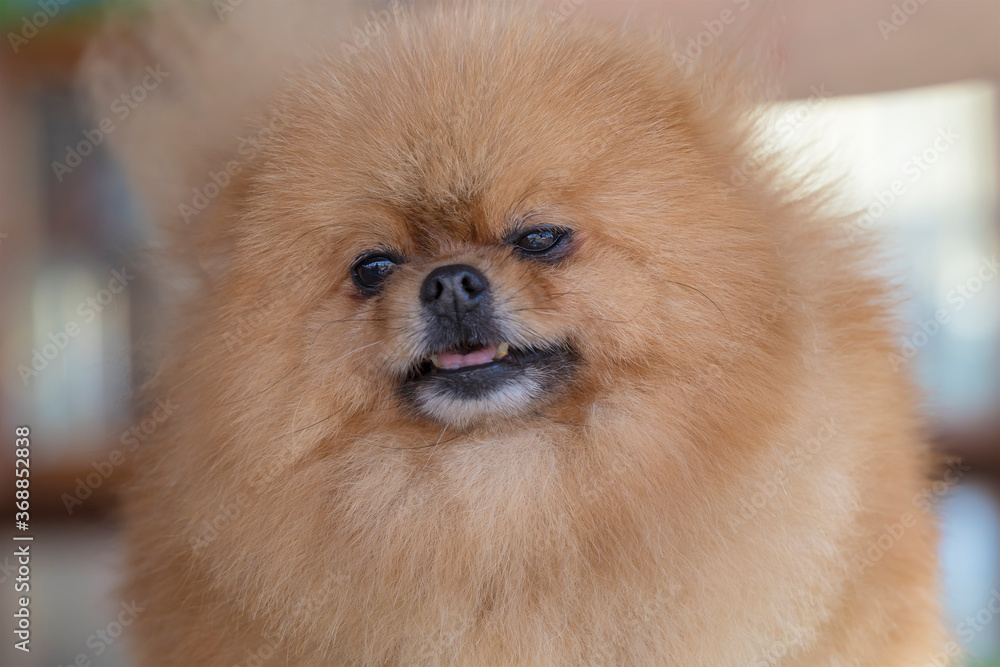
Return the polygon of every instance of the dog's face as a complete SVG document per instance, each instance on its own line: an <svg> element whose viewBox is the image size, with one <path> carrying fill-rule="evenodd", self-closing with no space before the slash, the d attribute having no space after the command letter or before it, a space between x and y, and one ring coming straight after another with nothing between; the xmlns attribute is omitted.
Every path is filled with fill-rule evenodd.
<svg viewBox="0 0 1000 667"><path fill-rule="evenodd" d="M289 96L278 110L275 135L248 181L244 235L234 266L260 276L270 271L262 259L297 268L294 284L281 280L260 287L273 298L302 306L273 324L300 335L314 385L337 385L333 401L356 413L368 412L461 427L536 414L555 404L578 405L583 394L621 382L660 384L668 374L686 382L718 362L732 343L733 299L766 310L768 253L754 217L733 200L717 161L697 139L708 129L693 122L686 91L671 86L668 61L655 62L646 71L594 70L582 82L573 62L564 59L551 67L509 71L484 63L464 63L464 73L413 69L374 80L351 68L333 85L326 71L313 72L307 95Z"/></svg>
<svg viewBox="0 0 1000 667"><path fill-rule="evenodd" d="M483 227L481 240L472 242L457 230L432 230L422 247L408 235L395 235L404 245L385 240L352 260L349 271L359 312L384 317L386 327L375 333L383 342L382 363L374 366L398 382L398 394L414 411L447 424L462 425L493 416L514 415L546 406L547 398L561 393L573 375L578 359L570 322L560 322L556 302L572 281L561 264L571 262L580 240L573 229L554 220L534 219L530 214Z"/></svg>

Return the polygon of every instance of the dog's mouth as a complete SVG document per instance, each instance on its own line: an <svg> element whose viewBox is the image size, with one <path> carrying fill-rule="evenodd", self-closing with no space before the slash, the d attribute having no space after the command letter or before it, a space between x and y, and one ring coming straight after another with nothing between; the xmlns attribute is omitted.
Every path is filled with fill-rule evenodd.
<svg viewBox="0 0 1000 667"><path fill-rule="evenodd" d="M518 347L504 341L482 343L470 342L429 353L417 364L403 381L402 392L424 413L448 422L466 422L478 415L519 412L528 407L540 404L553 389L572 374L577 356L569 344L555 344L537 347Z"/></svg>
<svg viewBox="0 0 1000 667"><path fill-rule="evenodd" d="M511 349L508 342L478 346L465 345L457 348L445 350L435 354L430 355L429 360L434 369L441 373L467 372L473 370L484 368L503 361L508 355Z"/></svg>
<svg viewBox="0 0 1000 667"><path fill-rule="evenodd" d="M479 372L504 369L516 372L526 371L529 367L556 361L561 358L568 360L569 351L567 346L559 345L543 347L514 347L509 342L485 343L468 343L429 354L421 361L407 379L411 381L427 379L464 376L484 378L492 374Z"/></svg>

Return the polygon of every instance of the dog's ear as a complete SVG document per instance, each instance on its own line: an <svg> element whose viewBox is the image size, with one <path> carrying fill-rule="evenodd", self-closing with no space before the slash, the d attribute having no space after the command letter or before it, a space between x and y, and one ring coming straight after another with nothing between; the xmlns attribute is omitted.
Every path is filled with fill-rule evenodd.
<svg viewBox="0 0 1000 667"><path fill-rule="evenodd" d="M286 71L305 55L340 43L335 37L357 11L354 2L300 2L293 0L217 0L213 2L148 2L110 13L102 32L91 42L82 62L77 83L86 107L97 121L111 115L111 105L138 86L146 89L141 101L115 105L116 130L108 136L108 146L122 165L143 212L164 236L163 245L173 257L212 280L225 268L228 242L239 223L228 200L239 194L238 180L225 170L247 137L255 137L268 124L266 102L280 90Z"/></svg>

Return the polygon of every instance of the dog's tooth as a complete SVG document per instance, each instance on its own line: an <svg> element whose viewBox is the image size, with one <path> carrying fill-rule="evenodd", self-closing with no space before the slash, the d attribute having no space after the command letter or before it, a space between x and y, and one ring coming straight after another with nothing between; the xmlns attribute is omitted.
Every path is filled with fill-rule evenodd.
<svg viewBox="0 0 1000 667"><path fill-rule="evenodd" d="M501 359L507 355L509 350L509 342L503 342L498 345L496 354L494 359Z"/></svg>
<svg viewBox="0 0 1000 667"><path fill-rule="evenodd" d="M431 355L431 360L433 364L436 368L443 368L443 366L438 359L437 355Z"/></svg>

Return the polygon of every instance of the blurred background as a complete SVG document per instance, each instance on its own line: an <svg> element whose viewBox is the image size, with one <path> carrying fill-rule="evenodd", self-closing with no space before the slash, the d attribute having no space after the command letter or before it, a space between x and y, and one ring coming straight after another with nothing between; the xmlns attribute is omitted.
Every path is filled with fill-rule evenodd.
<svg viewBox="0 0 1000 667"><path fill-rule="evenodd" d="M749 34L766 45L785 98L769 110L771 131L764 151L801 146L844 177L844 205L860 213L842 228L848 243L880 235L888 248L884 269L907 297L902 312L907 324L890 364L899 372L913 374L923 386L936 448L956 461L930 494L942 519L943 592L952 629L978 665L1000 665L1000 478L1000 276L998 272L998 151L1000 147L1000 0L802 0L798 1L714 0L684 2L563 0L547 2L550 20L570 21L586 15L662 25L678 46L680 60L696 60ZM149 371L139 352L157 313L155 287L144 269L143 252L157 240L129 193L121 168L104 150L101 133L128 120L128 110L156 91L122 91L129 98L109 101L105 119L84 116L73 96L74 69L89 35L100 25L102 5L89 0L0 0L0 214L0 426L2 489L14 489L14 428L31 426L32 653L13 651L9 625L14 611L16 568L7 520L0 555L0 614L5 619L0 664L22 666L127 666L127 626L119 624L123 601L113 592L120 558L114 518L115 488L123 481L129 458L170 410L147 416L134 412L128 397ZM214 0L221 21L241 0ZM755 167L751 161L732 175L735 182Z"/></svg>

